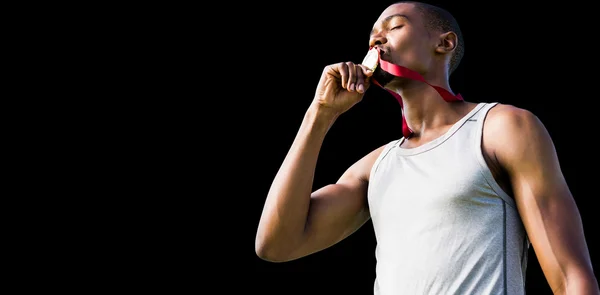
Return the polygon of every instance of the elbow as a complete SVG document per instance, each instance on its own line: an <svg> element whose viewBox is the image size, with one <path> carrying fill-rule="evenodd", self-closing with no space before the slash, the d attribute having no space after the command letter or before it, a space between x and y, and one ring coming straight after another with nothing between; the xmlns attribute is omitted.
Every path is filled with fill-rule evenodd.
<svg viewBox="0 0 600 295"><path fill-rule="evenodd" d="M255 252L258 257L263 260L269 262L274 262L276 263L290 261L287 259L288 255L286 255L284 251L273 246L272 243L268 243L264 238L257 236L255 243Z"/></svg>
<svg viewBox="0 0 600 295"><path fill-rule="evenodd" d="M262 260L269 262L282 262L286 261L280 256L282 255L278 255L272 251L268 251L267 248L261 245L256 245L255 248L256 255Z"/></svg>

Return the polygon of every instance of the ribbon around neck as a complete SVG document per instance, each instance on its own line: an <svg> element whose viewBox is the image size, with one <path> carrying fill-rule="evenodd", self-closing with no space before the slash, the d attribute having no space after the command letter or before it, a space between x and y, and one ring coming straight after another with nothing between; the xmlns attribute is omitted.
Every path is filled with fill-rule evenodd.
<svg viewBox="0 0 600 295"><path fill-rule="evenodd" d="M391 79L384 77L385 73L378 73L379 71L383 71L389 75L405 78L418 81L425 83L435 89L446 102L461 101L465 100L460 94L454 95L451 92L444 88L439 86L433 85L428 82L417 72L409 69L380 59L379 49L371 47L363 63L364 64L375 71L373 76L371 77L371 81L376 85L384 89L395 97L399 104L403 113L403 103L401 95L384 87L385 84L389 83ZM402 115L402 131L405 138L411 137L414 133L410 128L407 123L404 115ZM366 65L365 63L376 54L376 59L373 65Z"/></svg>

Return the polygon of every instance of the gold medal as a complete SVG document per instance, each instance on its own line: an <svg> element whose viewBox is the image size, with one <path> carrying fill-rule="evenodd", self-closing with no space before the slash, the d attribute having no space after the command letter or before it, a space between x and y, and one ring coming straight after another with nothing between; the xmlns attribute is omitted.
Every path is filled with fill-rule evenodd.
<svg viewBox="0 0 600 295"><path fill-rule="evenodd" d="M378 64L379 60L379 53L377 49L373 48L368 51L368 52L363 61L362 64L363 65L373 71L375 70Z"/></svg>

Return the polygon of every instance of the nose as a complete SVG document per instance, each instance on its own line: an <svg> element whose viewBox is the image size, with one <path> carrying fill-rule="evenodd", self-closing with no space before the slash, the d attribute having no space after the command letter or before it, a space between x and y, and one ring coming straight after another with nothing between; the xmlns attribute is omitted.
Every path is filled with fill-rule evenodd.
<svg viewBox="0 0 600 295"><path fill-rule="evenodd" d="M387 41L386 37L382 35L377 34L379 35L374 35L370 38L369 43L369 47L377 47L386 43Z"/></svg>

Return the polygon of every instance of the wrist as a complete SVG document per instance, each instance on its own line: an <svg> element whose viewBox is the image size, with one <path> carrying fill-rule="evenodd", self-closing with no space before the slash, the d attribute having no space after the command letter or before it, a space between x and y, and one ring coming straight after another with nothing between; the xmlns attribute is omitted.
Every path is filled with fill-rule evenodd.
<svg viewBox="0 0 600 295"><path fill-rule="evenodd" d="M329 108L321 106L317 104L313 103L308 109L305 115L305 119L314 127L327 131L332 125L339 116L339 114Z"/></svg>

